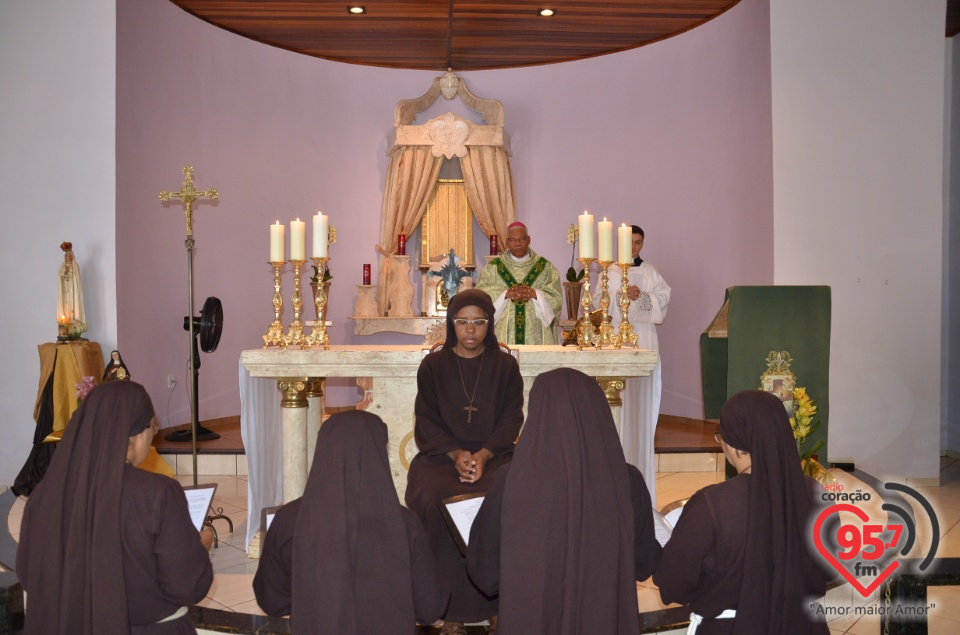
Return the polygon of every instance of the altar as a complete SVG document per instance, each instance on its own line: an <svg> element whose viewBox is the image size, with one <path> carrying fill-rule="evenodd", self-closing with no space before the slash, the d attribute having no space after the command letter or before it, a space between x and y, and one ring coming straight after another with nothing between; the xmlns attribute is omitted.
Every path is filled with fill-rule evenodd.
<svg viewBox="0 0 960 635"><path fill-rule="evenodd" d="M302 495L315 439L315 432L323 415L321 399L307 399L319 395L317 383L328 377L355 377L365 394L355 407L377 414L386 423L389 433L389 455L394 482L402 501L409 461L417 453L413 439L414 403L416 395L416 375L421 361L426 352L421 345L374 346L370 345L338 345L326 350L248 350L242 352L241 363L253 378L274 378L281 393L281 427L283 475L283 503ZM619 421L620 393L625 377L648 376L657 361L657 352L637 349L581 350L570 346L514 346L524 381L525 402L534 378L541 373L560 367L574 368L597 378L607 395L615 421Z"/></svg>

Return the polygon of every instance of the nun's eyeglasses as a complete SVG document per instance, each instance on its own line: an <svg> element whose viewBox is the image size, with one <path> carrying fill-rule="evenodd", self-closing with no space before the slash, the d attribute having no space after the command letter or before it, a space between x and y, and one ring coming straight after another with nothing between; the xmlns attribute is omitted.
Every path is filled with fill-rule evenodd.
<svg viewBox="0 0 960 635"><path fill-rule="evenodd" d="M471 324L475 327L479 328L487 325L489 321L488 319L484 318L475 319L471 320L462 318L455 318L453 321L456 326L461 327L465 327L469 324Z"/></svg>
<svg viewBox="0 0 960 635"><path fill-rule="evenodd" d="M718 430L714 432L713 436L715 440L718 444L722 442L721 432Z"/></svg>

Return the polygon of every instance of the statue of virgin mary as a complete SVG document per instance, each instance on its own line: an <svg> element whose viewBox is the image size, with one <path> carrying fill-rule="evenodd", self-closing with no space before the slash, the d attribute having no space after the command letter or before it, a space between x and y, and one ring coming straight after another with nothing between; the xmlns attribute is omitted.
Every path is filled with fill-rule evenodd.
<svg viewBox="0 0 960 635"><path fill-rule="evenodd" d="M58 303L58 323L66 328L69 339L77 339L87 328L85 317L80 269L75 259L70 242L63 242L60 247L65 253L64 261L59 270Z"/></svg>

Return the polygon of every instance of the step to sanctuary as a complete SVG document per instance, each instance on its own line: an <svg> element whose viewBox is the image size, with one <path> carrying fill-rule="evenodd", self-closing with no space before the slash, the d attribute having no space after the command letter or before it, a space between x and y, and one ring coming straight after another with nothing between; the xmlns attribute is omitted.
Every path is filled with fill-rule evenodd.
<svg viewBox="0 0 960 635"><path fill-rule="evenodd" d="M722 471L725 465L723 455L713 435L717 428L717 422L666 415L660 415L655 440L656 472L699 472ZM247 475L247 461L241 435L239 415L200 422L201 426L220 435L219 439L197 442L197 475ZM189 475L193 473L193 461L190 443L169 441L165 438L171 431L189 429L189 423L177 427L162 429L156 436L153 444L158 453L178 475Z"/></svg>

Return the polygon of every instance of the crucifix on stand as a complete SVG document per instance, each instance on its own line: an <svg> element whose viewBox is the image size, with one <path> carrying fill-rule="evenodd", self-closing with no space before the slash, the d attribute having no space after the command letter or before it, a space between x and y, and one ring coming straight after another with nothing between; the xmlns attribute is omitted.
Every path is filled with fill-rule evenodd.
<svg viewBox="0 0 960 635"><path fill-rule="evenodd" d="M201 198L218 199L217 189L198 190L194 187L192 166L185 166L183 170L184 178L180 191L172 192L164 190L159 193L161 201L166 202L172 199L179 199L182 203L186 220L186 238L185 243L188 259L188 314L184 319L184 327L189 333L189 366L192 379L191 404L191 426L189 432L183 430L170 433L165 439L175 441L192 441L193 486L197 486L197 440L218 439L220 435L200 426L198 422L198 381L199 353L197 345L197 328L200 327L201 344L205 352L211 352L216 349L222 327L222 306L217 298L211 297L205 302L202 314L199 320L194 316L193 279L193 253L195 245L193 234L193 202ZM233 528L232 520L222 513L222 509L210 508L216 513L207 515L204 524L213 527L213 520L221 519L227 521L231 532ZM218 546L217 532L214 527L214 546Z"/></svg>
<svg viewBox="0 0 960 635"><path fill-rule="evenodd" d="M194 318L193 267L193 253L195 245L193 234L193 203L198 199L203 198L218 199L217 189L197 190L194 185L192 166L183 167L184 179L180 191L171 192L165 190L160 192L160 200L166 202L172 199L179 199L182 203L186 221L186 239L185 244L188 257L188 313L184 326L189 332L189 344L190 352L189 361L190 375L192 379L191 410L191 427L189 431L185 430L176 431L169 434L165 439L179 442L192 441L194 482L196 486L197 463L196 442L198 438L202 440L217 439L219 435L205 428L200 427L198 421L198 376L199 356L196 350L196 326Z"/></svg>

